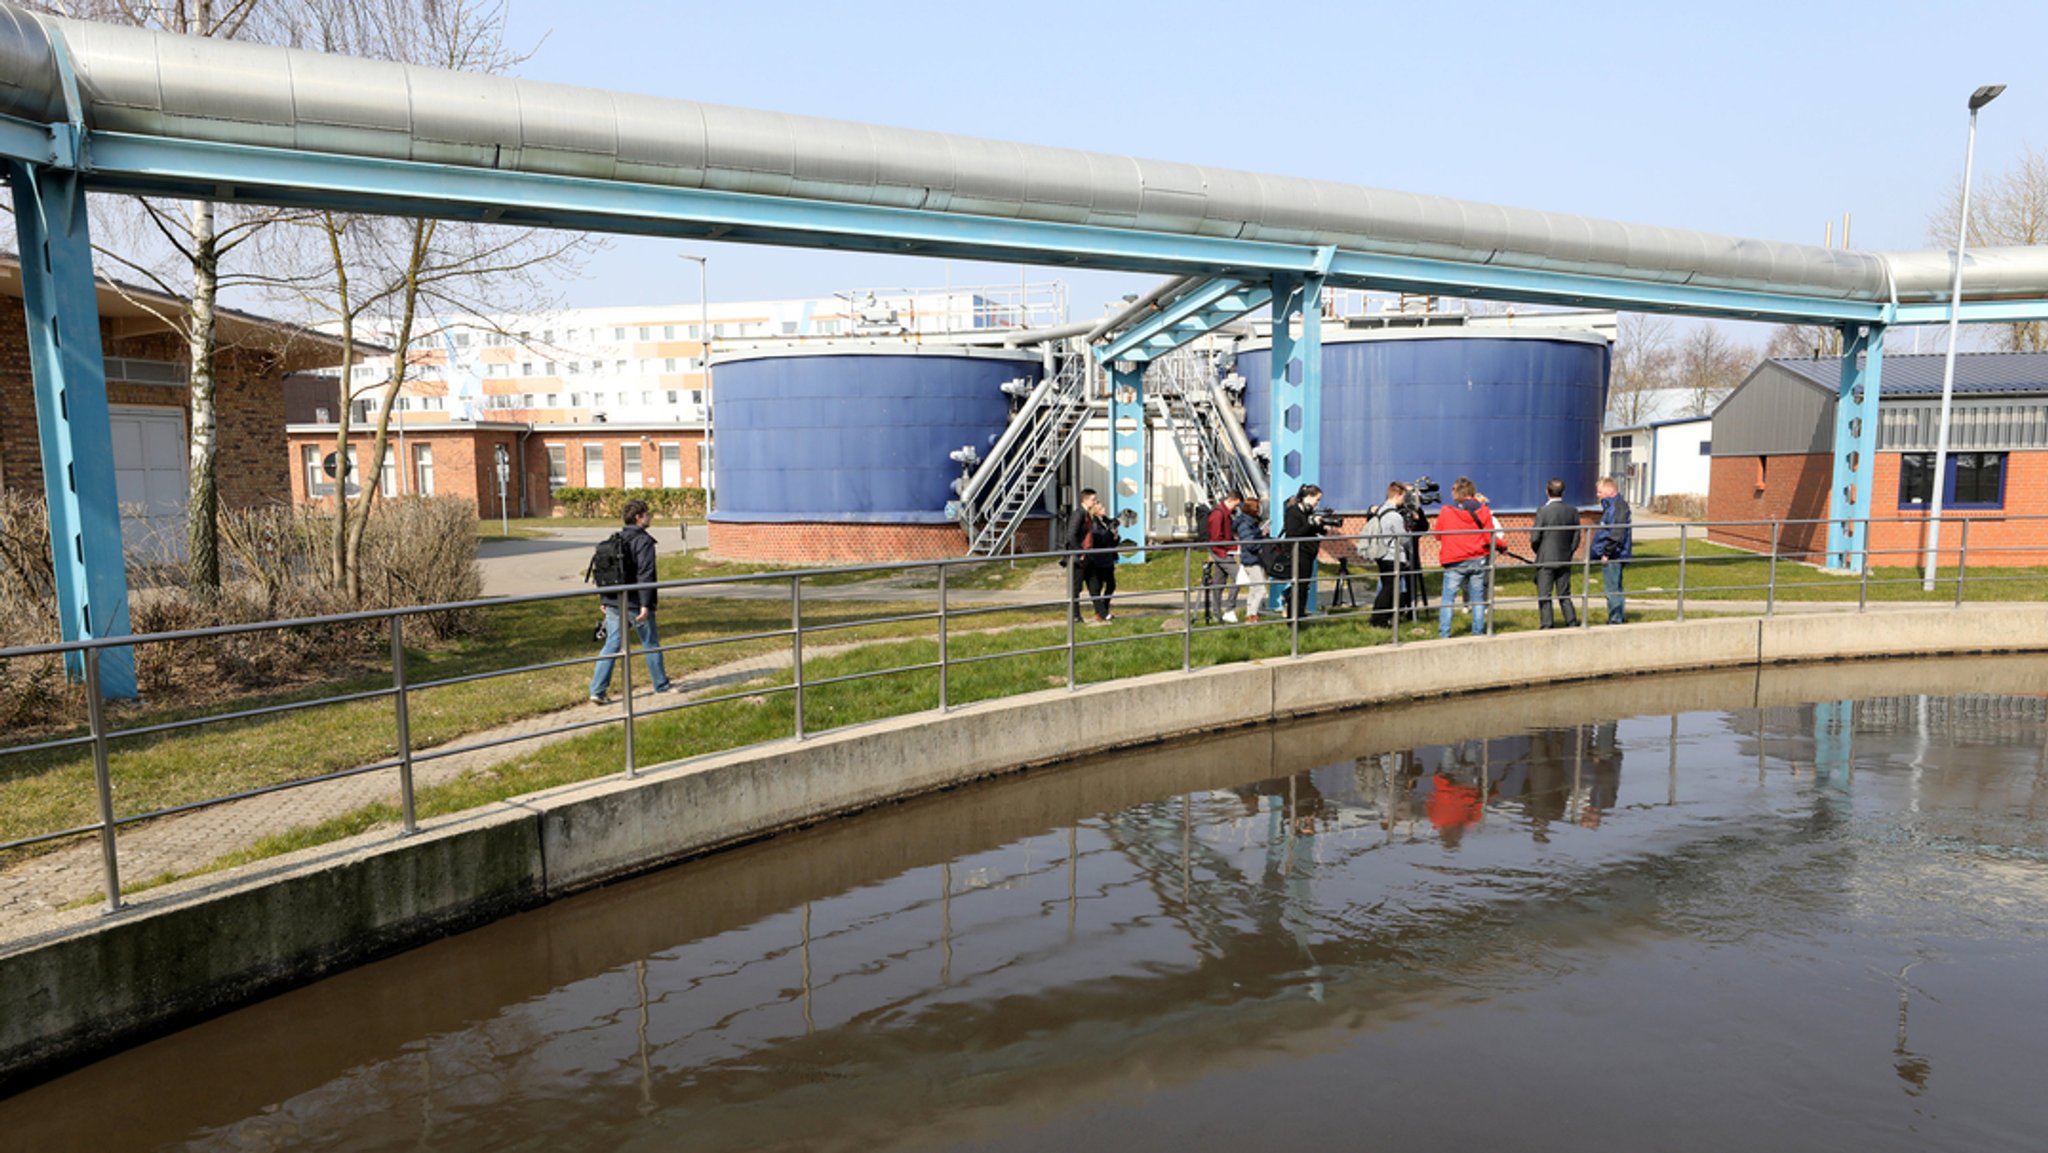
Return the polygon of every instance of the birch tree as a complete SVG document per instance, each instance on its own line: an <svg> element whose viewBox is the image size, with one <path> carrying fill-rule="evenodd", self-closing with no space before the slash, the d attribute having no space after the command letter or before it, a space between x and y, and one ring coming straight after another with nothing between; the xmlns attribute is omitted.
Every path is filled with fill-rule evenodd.
<svg viewBox="0 0 2048 1153"><path fill-rule="evenodd" d="M2048 244L2048 152L2029 146L2011 167L1975 181L1971 190L1968 244L1972 249L1982 246L2027 246ZM1973 326L1991 331L1995 346L2003 351L2048 352L2048 322L2030 321L1996 326ZM1928 242L1944 249L1952 249L1957 239L1961 192L1959 181L1940 208L1930 216Z"/></svg>
<svg viewBox="0 0 2048 1153"><path fill-rule="evenodd" d="M1656 412L1658 394L1672 387L1675 362L1672 322L1664 316L1624 312L1618 319L1618 333L1611 362L1608 402L1609 419L1619 428L1645 424Z"/></svg>

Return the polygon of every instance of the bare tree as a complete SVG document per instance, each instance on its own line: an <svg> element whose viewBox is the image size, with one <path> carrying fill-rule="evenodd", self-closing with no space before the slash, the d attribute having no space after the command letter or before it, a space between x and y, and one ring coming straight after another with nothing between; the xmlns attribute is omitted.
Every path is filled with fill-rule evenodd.
<svg viewBox="0 0 2048 1153"><path fill-rule="evenodd" d="M2048 244L2048 152L2029 146L2012 167L1978 180L1971 190L1969 246L2024 246ZM2007 351L2048 351L2048 322L2030 321L1994 327L1996 346ZM1960 181L1929 219L1929 242L1945 249L1953 248L1958 232L1961 192Z"/></svg>
<svg viewBox="0 0 2048 1153"><path fill-rule="evenodd" d="M1774 328L1767 342L1764 355L1771 358L1797 359L1816 358L1840 358L1843 346L1840 330L1832 326L1808 324L1783 324Z"/></svg>
<svg viewBox="0 0 2048 1153"><path fill-rule="evenodd" d="M1607 414L1615 425L1624 427L1645 424L1656 412L1656 399L1660 392L1673 386L1676 360L1671 320L1659 315L1624 313L1618 317L1618 333L1611 364Z"/></svg>
<svg viewBox="0 0 2048 1153"><path fill-rule="evenodd" d="M1706 416L1739 384L1749 371L1757 355L1752 349L1735 344L1715 324L1702 323L1686 336L1678 350L1675 371L1676 385L1686 396L1686 415Z"/></svg>
<svg viewBox="0 0 2048 1153"><path fill-rule="evenodd" d="M218 436L216 364L221 347L217 324L220 294L248 281L223 270L226 258L280 216L280 211L261 207L125 197L95 200L95 233L117 242L95 244L97 256L164 295L184 301L182 309L164 309L138 296L123 294L181 336L185 344L189 387L188 492L186 515L187 565L196 588L218 589L220 578L217 473ZM31 6L60 15L131 25L208 38L276 41L290 23L283 0L48 0Z"/></svg>
<svg viewBox="0 0 2048 1153"><path fill-rule="evenodd" d="M559 271L592 244L583 234L502 227L455 221L322 212L309 215L277 234L289 242L279 248L278 264L293 269L276 290L308 311L343 342L342 393L334 452L342 469L349 458L355 400L372 393L379 397L358 496L350 498L344 477L338 478L330 570L333 585L355 599L361 594L359 557L365 528L380 492L379 481L389 452L389 424L394 401L427 357L443 316L475 317L536 308L544 295L543 269ZM504 45L505 7L490 0L301 0L308 17L303 33L310 48L478 72L503 72L524 58ZM359 390L354 383L359 343L371 338L389 343L393 368L386 379Z"/></svg>

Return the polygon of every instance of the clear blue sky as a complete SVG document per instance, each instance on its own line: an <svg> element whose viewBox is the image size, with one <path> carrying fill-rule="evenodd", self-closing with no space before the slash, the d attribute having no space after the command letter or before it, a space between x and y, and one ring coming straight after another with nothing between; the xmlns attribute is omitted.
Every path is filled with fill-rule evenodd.
<svg viewBox="0 0 2048 1153"><path fill-rule="evenodd" d="M1780 240L1820 242L1824 224L1852 211L1857 248L1923 246L1929 213L1960 175L1968 93L1982 82L2012 85L1980 120L1978 171L1995 171L2028 143L2048 147L2048 4L2026 2L1615 4L1179 4L676 3L515 0L512 42L536 49L523 75L715 102L1297 175ZM566 305L694 301L696 271L671 252L711 251L714 299L810 296L862 285L939 284L945 273L936 262L791 250L621 239L562 292ZM1083 316L1147 278L1065 272ZM954 266L954 280L1016 281L1016 266Z"/></svg>

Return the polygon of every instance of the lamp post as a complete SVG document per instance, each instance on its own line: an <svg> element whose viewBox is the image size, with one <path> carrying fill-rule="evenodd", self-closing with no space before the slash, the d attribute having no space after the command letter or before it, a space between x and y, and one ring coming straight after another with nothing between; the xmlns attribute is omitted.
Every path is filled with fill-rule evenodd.
<svg viewBox="0 0 2048 1153"><path fill-rule="evenodd" d="M1968 225L1969 197L1974 155L1974 140L1979 110L2005 91L2005 85L1986 85L1975 90L1968 100L1969 120L1956 252L1935 459L1931 480L1931 499L1923 569L1923 591L1932 591L1935 585L1945 490L1946 469L1959 324L1960 300Z"/></svg>
<svg viewBox="0 0 2048 1153"><path fill-rule="evenodd" d="M712 426L711 414L714 410L711 399L711 328L708 309L708 256L685 254L678 254L680 258L697 263L700 273L700 354L702 361L701 375L706 407L706 435L704 443L712 447L700 465L700 480L706 489L707 513L711 511L715 490L712 482L711 469L703 466L715 462L715 430Z"/></svg>

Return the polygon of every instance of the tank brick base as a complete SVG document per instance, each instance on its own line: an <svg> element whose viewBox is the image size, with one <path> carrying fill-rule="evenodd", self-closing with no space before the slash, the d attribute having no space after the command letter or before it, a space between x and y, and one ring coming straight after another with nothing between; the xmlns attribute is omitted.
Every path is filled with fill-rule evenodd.
<svg viewBox="0 0 2048 1153"><path fill-rule="evenodd" d="M950 559L964 556L968 548L965 533L957 524L806 522L747 523L714 521L709 524L709 552L716 559L784 564L819 565ZM1044 551L1050 522L1041 518L1027 521L1018 534L1016 552Z"/></svg>

